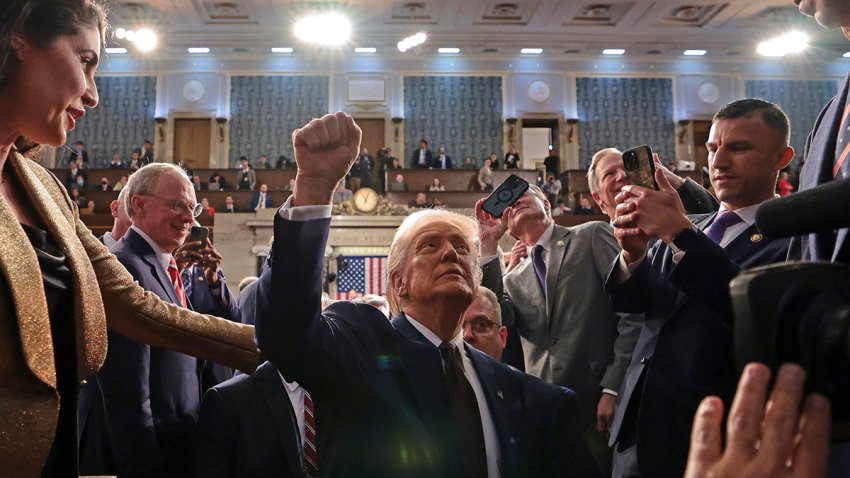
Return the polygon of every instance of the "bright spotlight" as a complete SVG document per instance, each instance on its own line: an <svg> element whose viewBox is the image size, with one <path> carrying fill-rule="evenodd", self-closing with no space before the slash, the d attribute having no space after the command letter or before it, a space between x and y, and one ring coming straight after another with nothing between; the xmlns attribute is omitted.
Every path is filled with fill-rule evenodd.
<svg viewBox="0 0 850 478"><path fill-rule="evenodd" d="M125 48L121 47L105 47L105 52L109 54L125 54L129 51Z"/></svg>
<svg viewBox="0 0 850 478"><path fill-rule="evenodd" d="M134 42L139 50L146 52L152 51L157 45L158 39L156 33L149 29L143 29L136 32Z"/></svg>
<svg viewBox="0 0 850 478"><path fill-rule="evenodd" d="M808 36L800 32L791 32L782 36L761 42L757 47L757 53L763 56L774 57L783 57L790 53L799 53L805 50L808 46Z"/></svg>
<svg viewBox="0 0 850 478"><path fill-rule="evenodd" d="M427 40L427 35L421 31L416 34L409 36L398 42L397 47L400 52L404 52L410 49L420 45Z"/></svg>
<svg viewBox="0 0 850 478"><path fill-rule="evenodd" d="M625 54L626 50L624 49L604 49L602 53L604 54L602 55L621 55Z"/></svg>
<svg viewBox="0 0 850 478"><path fill-rule="evenodd" d="M115 31L115 37L118 39L124 39L126 35L127 31L123 28L118 27Z"/></svg>
<svg viewBox="0 0 850 478"><path fill-rule="evenodd" d="M328 45L339 45L348 41L351 34L351 25L348 19L344 16L338 13L328 13L304 17L296 22L294 30L296 36L304 42Z"/></svg>

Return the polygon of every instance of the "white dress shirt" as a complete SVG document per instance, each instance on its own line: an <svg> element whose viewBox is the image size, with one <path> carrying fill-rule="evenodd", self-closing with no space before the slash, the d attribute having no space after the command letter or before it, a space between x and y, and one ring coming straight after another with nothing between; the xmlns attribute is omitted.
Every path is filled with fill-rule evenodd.
<svg viewBox="0 0 850 478"><path fill-rule="evenodd" d="M300 442L302 453L306 440L305 432L304 405L304 397L305 389L296 382L287 382L280 372L278 371L280 377L287 392L288 398L293 410L296 419L296 423L300 436Z"/></svg>

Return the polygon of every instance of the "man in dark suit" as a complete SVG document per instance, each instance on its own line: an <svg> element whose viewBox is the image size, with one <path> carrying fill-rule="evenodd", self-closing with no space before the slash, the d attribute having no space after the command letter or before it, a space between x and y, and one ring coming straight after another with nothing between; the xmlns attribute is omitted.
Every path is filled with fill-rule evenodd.
<svg viewBox="0 0 850 478"><path fill-rule="evenodd" d="M645 323L619 396L618 409L611 428L611 443L615 444L614 477L649 476L654 477L681 476L685 469L692 420L700 401L707 395L719 395L729 406L736 384L732 331L733 318L728 282L743 268L783 261L788 245L788 240L771 240L759 234L755 224L755 211L760 203L773 198L778 172L792 160L795 151L789 145L789 120L779 107L763 100L745 99L728 104L715 116L707 144L711 182L721 203L720 212L687 217L680 199L659 168L656 174L659 192L627 184L618 196L614 223L622 252L612 265L607 281L617 310L645 314ZM654 236L661 239L648 249L648 238Z"/></svg>
<svg viewBox="0 0 850 478"><path fill-rule="evenodd" d="M188 470L188 451L200 399L197 358L149 346L109 330L107 357L101 370L85 385L80 402L86 401L86 396L100 394L103 401L103 410L80 410L80 416L91 416L86 430L81 428L81 447L86 446L112 458L115 468L97 470L97 474L117 474L123 477L184 476ZM187 302L172 251L183 243L199 210L191 181L179 167L165 163L155 163L142 168L131 176L126 187L127 193L125 208L133 223L122 240L112 251L143 288L170 302L187 307Z"/></svg>
<svg viewBox="0 0 850 478"><path fill-rule="evenodd" d="M452 169L453 165L451 157L446 154L446 149L444 145L440 145L437 156L434 160L433 164L433 168L438 169Z"/></svg>
<svg viewBox="0 0 850 478"><path fill-rule="evenodd" d="M631 352L640 330L640 323L632 317L619 317L613 310L604 286L604 273L619 251L610 224L595 221L569 228L556 225L551 216L550 205L544 193L532 184L526 193L497 220L481 209L483 199L476 204L476 214L481 224L480 248L484 270L484 286L495 291L502 300L502 318L510 327L508 333L522 340L513 340L507 354L522 357L525 371L550 383L570 388L576 392L579 401L581 432L603 475L610 475L611 453L603 432L597 431L598 410L611 407L628 365ZM503 277L502 264L497 253L498 240L508 231L528 246L528 258ZM521 343L521 353L515 349Z"/></svg>
<svg viewBox="0 0 850 478"><path fill-rule="evenodd" d="M229 213L233 213L240 212L239 207L235 205L234 201L232 196L227 196L225 199L225 207L221 210L217 212Z"/></svg>
<svg viewBox="0 0 850 478"><path fill-rule="evenodd" d="M261 209L271 208L272 204L271 196L268 192L268 186L265 184L261 184L258 191L255 191L252 196L250 210L255 211Z"/></svg>
<svg viewBox="0 0 850 478"><path fill-rule="evenodd" d="M311 393L316 406L321 476L392 476L397 477L526 476L528 471L523 423L525 412L521 374L463 343L461 325L463 312L474 298L480 274L474 244L475 222L445 210L428 210L409 215L393 239L388 259L389 300L396 316L390 323L379 310L367 304L340 301L321 311L321 291L325 250L330 224L330 202L334 190L357 156L361 132L350 116L338 112L312 121L293 136L298 170L295 192L276 215L272 262L260 279L257 297L257 340L262 351L282 372L285 379L299 382Z"/></svg>
<svg viewBox="0 0 850 478"><path fill-rule="evenodd" d="M293 408L291 397L298 394L288 392L288 387L298 390L299 385L285 383L278 371L271 363L265 362L251 375L241 374L211 389L204 395L198 418L198 436L193 455L192 475L201 478L219 477L236 478L270 477L281 478L301 478L305 475L302 466L302 430Z"/></svg>
<svg viewBox="0 0 850 478"><path fill-rule="evenodd" d="M528 415L527 426L529 441L529 456L534 456L529 461L529 477L589 477L600 476L599 471L580 434L575 431L580 428L578 402L574 392L566 388L548 384L528 374L522 374ZM462 326L465 342L487 354L496 360L500 360L506 344L507 328L502 325L500 305L494 292L481 286L477 297L464 313Z"/></svg>
<svg viewBox="0 0 850 478"><path fill-rule="evenodd" d="M431 151L428 147L428 143L425 139L421 139L419 143L419 148L414 151L411 157L411 167L416 168L426 169L433 166L433 156Z"/></svg>
<svg viewBox="0 0 850 478"><path fill-rule="evenodd" d="M145 139L139 151L140 153L139 157L140 165L144 165L149 164L153 162L153 154L152 145L149 140Z"/></svg>
<svg viewBox="0 0 850 478"><path fill-rule="evenodd" d="M77 160L77 158L82 158L82 163L85 167L89 167L89 157L88 153L85 149L84 142L80 141L76 141L74 144L74 149L69 156L68 161L69 164Z"/></svg>

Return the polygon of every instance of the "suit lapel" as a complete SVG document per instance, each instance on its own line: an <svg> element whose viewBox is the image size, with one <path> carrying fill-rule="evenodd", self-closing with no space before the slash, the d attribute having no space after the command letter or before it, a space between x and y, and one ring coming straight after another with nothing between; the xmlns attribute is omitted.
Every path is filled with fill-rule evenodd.
<svg viewBox="0 0 850 478"><path fill-rule="evenodd" d="M482 387L498 437L503 464L503 469L506 473L511 470L518 470L516 451L517 443L511 432L510 424L514 422L509 420L507 410L510 404L506 403L505 392L498 387L493 366L486 359L483 353L464 343L464 347L472 362Z"/></svg>
<svg viewBox="0 0 850 478"><path fill-rule="evenodd" d="M547 306L547 317L550 317L554 308L554 301L557 294L555 290L557 286L561 267L565 255L570 243L572 234L569 229L555 225L547 249L548 249L547 276L546 280L547 288L546 300ZM552 287L552 291L547 290Z"/></svg>
<svg viewBox="0 0 850 478"><path fill-rule="evenodd" d="M159 263L156 253L150 245L144 238L131 228L126 233L124 239L128 244L151 269L152 274L157 280L170 299L175 304L180 304L175 288L166 272Z"/></svg>
<svg viewBox="0 0 850 478"><path fill-rule="evenodd" d="M284 454L293 476L299 476L301 472L301 464L303 460L300 446L294 447L286 444L301 444L300 430L297 429L297 419L288 397L286 387L276 369L269 361L259 367L255 373L260 381L260 390L270 410L276 425L275 429L279 432ZM283 397L283 403L280 402Z"/></svg>

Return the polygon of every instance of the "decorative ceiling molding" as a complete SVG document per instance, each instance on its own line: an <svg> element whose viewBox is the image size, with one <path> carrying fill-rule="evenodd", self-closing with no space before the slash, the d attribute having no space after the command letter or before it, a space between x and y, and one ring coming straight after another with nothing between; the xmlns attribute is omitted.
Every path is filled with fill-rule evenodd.
<svg viewBox="0 0 850 478"><path fill-rule="evenodd" d="M231 0L227 1L205 0L193 0L193 4L202 22L209 25L220 24L254 24L259 23L252 5L249 0Z"/></svg>
<svg viewBox="0 0 850 478"><path fill-rule="evenodd" d="M590 3L582 5L577 13L563 23L564 26L617 26L619 23L634 6L634 2L624 2L620 3Z"/></svg>

